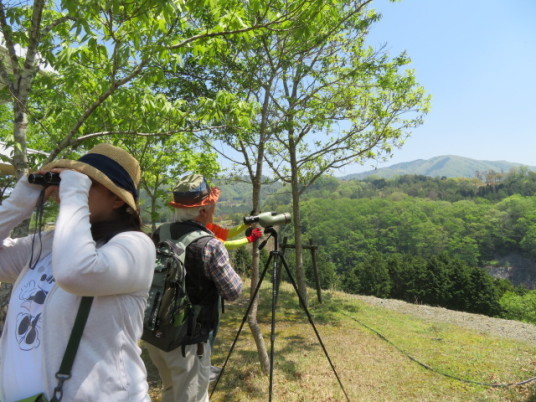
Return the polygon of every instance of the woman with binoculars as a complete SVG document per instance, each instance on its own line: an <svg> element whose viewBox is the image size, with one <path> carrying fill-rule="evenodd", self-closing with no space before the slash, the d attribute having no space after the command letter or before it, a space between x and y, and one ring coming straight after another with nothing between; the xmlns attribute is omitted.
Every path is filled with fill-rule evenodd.
<svg viewBox="0 0 536 402"><path fill-rule="evenodd" d="M68 401L108 400L113 401L149 401L148 385L138 341L141 336L145 300L151 284L155 258L155 247L150 238L142 232L137 201L140 170L137 160L124 150L108 144L100 144L78 160L56 160L29 178L25 176L18 182L9 198L0 207L0 281L14 284L0 344L0 401L64 399ZM39 232L26 237L13 239L8 236L12 229L30 216L35 206L51 198L59 201L59 214L53 231ZM71 345L79 341L77 349Z"/></svg>

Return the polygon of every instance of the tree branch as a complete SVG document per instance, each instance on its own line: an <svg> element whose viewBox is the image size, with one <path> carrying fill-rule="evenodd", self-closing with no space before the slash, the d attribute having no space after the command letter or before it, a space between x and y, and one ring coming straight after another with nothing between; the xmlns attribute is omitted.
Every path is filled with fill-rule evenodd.
<svg viewBox="0 0 536 402"><path fill-rule="evenodd" d="M271 28L272 26L281 24L284 22L291 20L293 15L301 10L301 8L307 2L303 1L298 4L295 9L275 20L260 24L255 24L251 26L240 29L218 32L209 32L192 36L175 45L169 46L168 49L175 49L180 48L188 44L197 40L202 39L223 36L229 36L248 32L264 28ZM279 31L287 31L287 29L280 29Z"/></svg>
<svg viewBox="0 0 536 402"><path fill-rule="evenodd" d="M5 10L4 1L0 1L0 28L2 32L4 39L8 57L9 57L13 74L17 76L20 68L18 62L18 57L15 50L15 44L13 40L11 27L7 22ZM9 71L4 64L3 58L1 58L0 63L0 72L4 81L7 86L9 82L10 93L14 93L14 86L12 81L9 76Z"/></svg>

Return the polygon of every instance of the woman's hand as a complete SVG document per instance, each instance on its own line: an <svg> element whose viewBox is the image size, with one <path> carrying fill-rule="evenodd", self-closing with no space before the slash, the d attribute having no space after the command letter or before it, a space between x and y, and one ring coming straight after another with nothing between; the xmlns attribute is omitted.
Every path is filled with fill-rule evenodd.
<svg viewBox="0 0 536 402"><path fill-rule="evenodd" d="M59 185L47 185L44 189L44 200L45 202L50 199L57 203L61 202L60 201L59 192ZM49 171L51 172L59 173L62 171L66 169L60 168L55 168L51 170ZM37 174L43 175L49 172L44 170L40 170L32 173Z"/></svg>

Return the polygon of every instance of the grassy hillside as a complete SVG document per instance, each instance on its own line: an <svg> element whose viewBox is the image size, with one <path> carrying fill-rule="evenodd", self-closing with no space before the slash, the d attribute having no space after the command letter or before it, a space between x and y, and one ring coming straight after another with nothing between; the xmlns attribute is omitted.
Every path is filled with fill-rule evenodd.
<svg viewBox="0 0 536 402"><path fill-rule="evenodd" d="M451 377L482 383L516 383L536 376L536 341L518 341L484 334L455 325L437 321L432 317L424 318L369 305L354 296L335 292L325 293L323 305L316 304L311 291L311 312L318 330L351 401L536 401L536 381L523 386L493 387L462 381ZM297 296L289 285L283 284L277 309L273 389L273 401L344 401L345 397L308 321L304 312L299 310ZM246 324L211 401L268 401L269 377L261 373L254 343ZM246 309L247 294L238 302L227 306L213 356L213 364L222 366ZM266 280L260 295L259 319L269 347L271 303L271 284ZM153 395L157 395L157 379L153 384ZM155 371L150 367L150 373L155 381Z"/></svg>

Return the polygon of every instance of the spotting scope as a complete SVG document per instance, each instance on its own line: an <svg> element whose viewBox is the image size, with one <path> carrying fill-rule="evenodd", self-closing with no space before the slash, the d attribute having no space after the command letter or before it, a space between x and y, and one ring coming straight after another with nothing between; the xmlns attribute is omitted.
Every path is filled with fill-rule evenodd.
<svg viewBox="0 0 536 402"><path fill-rule="evenodd" d="M242 219L245 224L250 224L257 223L264 228L279 225L283 225L288 224L291 220L291 214L289 213L265 212L258 215L252 216L247 216Z"/></svg>

